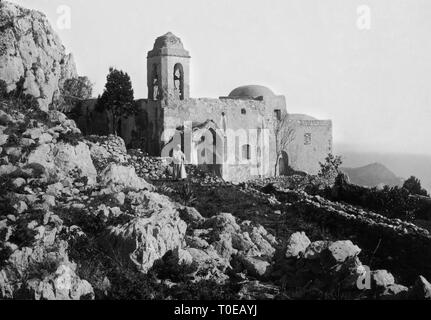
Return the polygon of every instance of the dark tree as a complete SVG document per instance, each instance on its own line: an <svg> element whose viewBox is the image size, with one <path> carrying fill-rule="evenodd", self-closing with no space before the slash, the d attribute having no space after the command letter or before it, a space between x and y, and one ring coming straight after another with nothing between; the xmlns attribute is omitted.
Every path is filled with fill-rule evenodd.
<svg viewBox="0 0 431 320"><path fill-rule="evenodd" d="M104 91L97 101L96 110L99 112L106 112L110 125L110 129L113 134L117 135L119 125L121 118L129 116L136 112L136 107L134 101L134 93L129 75L124 72L110 67Z"/></svg>
<svg viewBox="0 0 431 320"><path fill-rule="evenodd" d="M422 188L421 183L419 179L413 176L412 176L404 182L403 187L404 189L408 190L410 194L414 195L429 196L428 192L424 189Z"/></svg>

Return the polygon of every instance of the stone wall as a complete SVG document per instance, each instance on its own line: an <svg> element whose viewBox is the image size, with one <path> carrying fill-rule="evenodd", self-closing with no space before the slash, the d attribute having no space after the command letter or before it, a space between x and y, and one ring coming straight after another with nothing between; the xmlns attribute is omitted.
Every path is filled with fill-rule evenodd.
<svg viewBox="0 0 431 320"><path fill-rule="evenodd" d="M103 112L99 112L95 110L97 99L90 99L83 102L80 106L80 114L79 118L75 119L76 124L80 129L84 135L95 135L106 136L110 134L109 127L109 123L106 114Z"/></svg>
<svg viewBox="0 0 431 320"><path fill-rule="evenodd" d="M172 138L178 133L176 128L183 127L188 121L194 126L210 121L213 136L208 138L219 141L210 154L218 151L224 158L215 170L220 171L225 180L237 182L256 177L266 177L274 174L276 158L275 141L272 122L275 110L280 110L282 116L287 113L284 96L276 96L259 100L222 98L218 99L201 98L180 100L176 99L169 99L162 101L156 101L144 99L137 101L139 112L134 116L122 119L121 124L121 135L129 148L140 148L152 156L162 156L162 148L167 145L167 149L172 149L179 143L184 144L184 137L181 142ZM323 162L328 153L332 152L332 122L317 120L291 120L290 125L294 126L295 137L287 149L288 163L293 169L315 175L319 170L319 162ZM81 110L83 115L78 121L78 125L85 134L94 134L107 135L109 127L107 123L106 115L94 111L95 99L84 103ZM201 161L200 151L196 143L191 143L192 148L189 152L185 151L189 163L197 164ZM244 158L244 150L248 145L250 159Z"/></svg>
<svg viewBox="0 0 431 320"><path fill-rule="evenodd" d="M325 120L294 120L290 122L295 129L295 137L293 142L289 145L288 150L289 164L294 170L306 172L309 174L314 175L318 173L320 169L319 162L323 162L328 154L332 152L332 122Z"/></svg>
<svg viewBox="0 0 431 320"><path fill-rule="evenodd" d="M376 213L358 208L353 206L327 200L319 196L311 196L305 193L278 189L275 193L278 200L289 205L289 209L301 214L302 218L319 225L340 237L346 237L359 245L364 251L369 253L367 259L373 263L373 267L384 268L389 268L396 274L402 274L406 278L401 280L411 284L419 273L426 277L431 277L431 267L429 263L431 259L431 237L428 231L413 224L397 219L390 219Z"/></svg>
<svg viewBox="0 0 431 320"><path fill-rule="evenodd" d="M164 111L164 127L173 130L164 137L164 142L168 142L174 133L176 128L191 120L195 123L202 123L208 120L212 120L220 131L226 137L220 137L227 145L225 149L226 156L222 171L224 179L234 181L243 181L258 175L270 175L275 161L275 151L272 130L270 122L276 109L286 112L284 95L264 100L245 100L224 98L220 99L210 99L206 98L171 101ZM244 157L243 149L246 145L250 146L250 161ZM267 139L264 132L266 131Z"/></svg>

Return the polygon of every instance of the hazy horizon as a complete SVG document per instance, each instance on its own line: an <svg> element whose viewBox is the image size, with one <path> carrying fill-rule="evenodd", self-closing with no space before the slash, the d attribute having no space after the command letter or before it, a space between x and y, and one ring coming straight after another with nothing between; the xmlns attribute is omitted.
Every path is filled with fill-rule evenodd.
<svg viewBox="0 0 431 320"><path fill-rule="evenodd" d="M88 76L95 85L94 96L102 92L108 68L113 66L128 72L131 77L136 98L146 98L146 54L152 48L155 38L169 31L179 36L191 54L191 97L214 97L225 96L236 87L247 84L261 84L269 87L277 94L286 95L288 112L308 114L317 118L333 120L335 145L348 145L358 151L368 152L426 154L431 155L431 40L429 36L431 29L431 2L427 0L381 0L367 1L345 0L275 0L268 2L244 0L231 1L190 0L179 2L165 0L151 2L135 0L116 2L97 0L14 0L13 2L45 13L62 40L68 52L73 53L80 75ZM57 22L63 11L57 12L63 4L71 9L71 28L60 29ZM370 29L359 29L357 23L361 15L357 8L365 4L370 10Z"/></svg>

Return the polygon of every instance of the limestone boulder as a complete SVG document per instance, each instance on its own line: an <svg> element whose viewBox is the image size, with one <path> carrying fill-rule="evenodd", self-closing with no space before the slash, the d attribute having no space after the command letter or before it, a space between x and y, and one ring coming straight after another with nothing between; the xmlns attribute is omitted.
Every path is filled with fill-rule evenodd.
<svg viewBox="0 0 431 320"><path fill-rule="evenodd" d="M3 262L3 267L0 271L0 299L14 299L18 298L43 300L71 300L94 299L94 292L92 286L86 281L81 279L76 273L76 264L70 262L67 254L68 246L67 241L48 241L48 238L52 238L52 232L48 231L33 247L25 247L18 250L17 246L8 245L12 252L6 261ZM34 229L43 230L42 225Z"/></svg>
<svg viewBox="0 0 431 320"><path fill-rule="evenodd" d="M402 285L398 284L394 284L387 286L384 291L381 295L382 300L403 300L407 298L408 292L408 288Z"/></svg>
<svg viewBox="0 0 431 320"><path fill-rule="evenodd" d="M206 280L212 280L221 283L225 282L229 278L225 272L232 267L228 261L219 255L215 248L211 246L204 248L199 248L187 247L183 250L188 254L186 255L189 259L188 266L190 267L189 272L190 272L189 277L195 281Z"/></svg>
<svg viewBox="0 0 431 320"><path fill-rule="evenodd" d="M345 262L347 259L355 257L361 252L361 249L357 246L353 244L349 239L344 241L338 241L331 243L325 251L325 255L327 259L327 263L332 264L337 264Z"/></svg>
<svg viewBox="0 0 431 320"><path fill-rule="evenodd" d="M431 300L431 285L425 277L421 276L419 276L414 285L411 289L409 293L409 297L410 299L421 300Z"/></svg>
<svg viewBox="0 0 431 320"><path fill-rule="evenodd" d="M309 246L311 243L310 239L308 238L304 232L296 232L290 236L287 242L286 250L285 255L286 258L296 258L303 254Z"/></svg>
<svg viewBox="0 0 431 320"><path fill-rule="evenodd" d="M122 225L114 226L109 227L106 233L100 238L100 243L107 248L110 253L117 258L121 258L126 263L132 263L142 272L146 273L153 265L156 261L161 259L167 252L183 246L185 233L187 228L186 223L180 219L177 211L166 208L162 208L154 212L148 212L148 217L137 217Z"/></svg>
<svg viewBox="0 0 431 320"><path fill-rule="evenodd" d="M176 206L171 202L169 198L163 195L146 190L136 192L131 191L127 193L126 198L127 202L129 202L136 216L148 216L154 213L159 211L176 212Z"/></svg>
<svg viewBox="0 0 431 320"><path fill-rule="evenodd" d="M54 273L46 276L42 279L32 279L28 281L26 285L27 289L35 300L81 300L85 299L90 300L94 299L94 291L90 283L79 278L71 266L66 264L63 264L58 267Z"/></svg>
<svg viewBox="0 0 431 320"><path fill-rule="evenodd" d="M61 178L67 176L74 171L78 171L81 177L87 177L89 185L96 182L97 173L91 158L88 146L82 142L78 142L77 145L73 145L61 142L62 143L51 144L51 143L39 145L35 150L30 153L27 160L28 164L37 164L42 166L51 174Z"/></svg>
<svg viewBox="0 0 431 320"><path fill-rule="evenodd" d="M143 179L137 176L135 169L133 167L129 167L118 165L113 163L106 167L100 175L100 184L104 186L109 189L114 190L119 188L122 189L138 191L141 190L154 190L154 186L148 183Z"/></svg>
<svg viewBox="0 0 431 320"><path fill-rule="evenodd" d="M259 257L255 257L247 256L241 254L236 257L236 262L240 264L243 269L247 270L247 274L251 275L250 276L258 278L263 277L269 273L271 265L270 262L267 261Z"/></svg>
<svg viewBox="0 0 431 320"><path fill-rule="evenodd" d="M376 270L371 272L371 274L372 286L377 290L384 290L390 286L395 284L395 280L392 274L386 270Z"/></svg>
<svg viewBox="0 0 431 320"><path fill-rule="evenodd" d="M189 207L184 207L179 209L180 215L180 216L186 223L194 226L198 226L202 224L205 220L205 219L195 208Z"/></svg>
<svg viewBox="0 0 431 320"><path fill-rule="evenodd" d="M6 82L8 91L14 90L21 81L25 93L36 97L42 110L47 111L50 104L58 98L64 82L68 79L78 77L72 55L66 53L65 48L51 26L45 15L37 11L25 9L13 3L2 1L0 5L0 46L0 79Z"/></svg>
<svg viewBox="0 0 431 320"><path fill-rule="evenodd" d="M243 239L245 238L250 240L253 244L251 250L246 251L245 254L254 256L265 257L271 259L275 252L278 242L274 236L270 233L262 226L254 223L250 221L244 221L240 223L241 234L243 235ZM234 247L236 247L234 241Z"/></svg>
<svg viewBox="0 0 431 320"><path fill-rule="evenodd" d="M237 223L235 217L228 213L222 213L206 220L203 225L209 232L206 237L212 241L210 242L221 256L228 260L229 260L233 254L243 254L249 256L264 257L268 259L271 259L275 251L275 247L277 243L276 239L261 226L248 221L244 221L240 224Z"/></svg>

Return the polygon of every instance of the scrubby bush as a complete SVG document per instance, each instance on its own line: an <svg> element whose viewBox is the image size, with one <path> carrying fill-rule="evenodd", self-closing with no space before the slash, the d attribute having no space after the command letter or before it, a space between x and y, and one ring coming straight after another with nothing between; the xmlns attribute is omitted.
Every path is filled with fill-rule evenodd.
<svg viewBox="0 0 431 320"><path fill-rule="evenodd" d="M64 83L60 91L60 97L55 101L53 101L51 108L58 110L66 114L70 118L76 121L82 114L81 110L83 101L91 98L92 93L93 89L93 85L87 77L79 77L75 78L67 79Z"/></svg>
<svg viewBox="0 0 431 320"><path fill-rule="evenodd" d="M331 153L326 157L324 162L319 162L320 168L321 166L319 173L318 172L318 177L329 180L333 181L339 173L339 168L342 164L342 160L340 156L335 156Z"/></svg>
<svg viewBox="0 0 431 320"><path fill-rule="evenodd" d="M424 189L423 189L421 185L421 181L417 178L413 176L412 176L404 182L403 187L405 189L412 195L429 196L428 192Z"/></svg>
<svg viewBox="0 0 431 320"><path fill-rule="evenodd" d="M69 132L70 133L60 133L60 134L57 140L59 141L57 142L63 142L70 145L74 146L78 145L81 140L82 142L82 134Z"/></svg>
<svg viewBox="0 0 431 320"><path fill-rule="evenodd" d="M48 116L46 112L44 112L39 108L39 104L36 98L32 95L25 93L24 84L24 80L23 76L16 84L16 88L8 93L7 90L6 82L0 79L0 108L8 112L11 111L15 112L19 112L26 115L30 118L46 121Z"/></svg>
<svg viewBox="0 0 431 320"><path fill-rule="evenodd" d="M179 191L179 195L182 202L185 206L191 206L197 199L195 195L192 187L190 183L188 182L184 183L183 183Z"/></svg>

